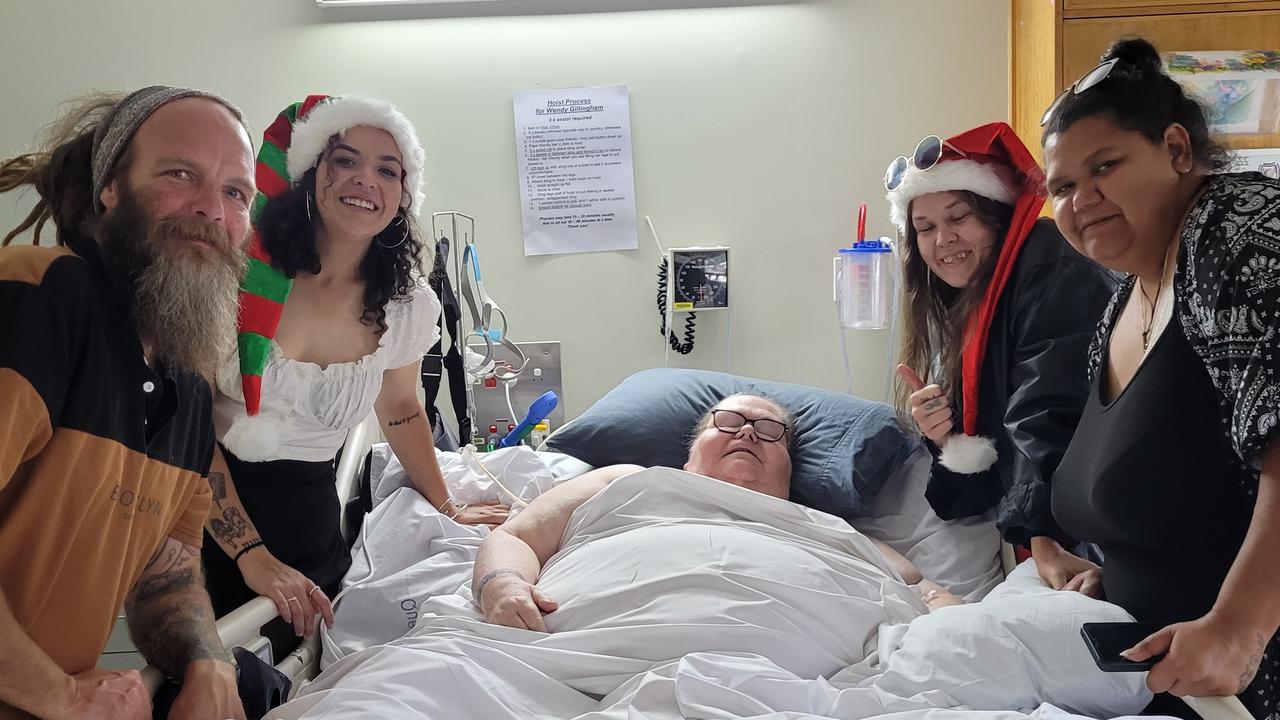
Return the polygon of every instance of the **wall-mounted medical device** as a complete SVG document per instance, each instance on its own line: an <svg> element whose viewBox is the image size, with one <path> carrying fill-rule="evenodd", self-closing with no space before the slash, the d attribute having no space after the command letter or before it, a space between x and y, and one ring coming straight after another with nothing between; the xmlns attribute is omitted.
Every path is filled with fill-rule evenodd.
<svg viewBox="0 0 1280 720"><path fill-rule="evenodd" d="M697 312L728 309L730 305L729 262L729 247L718 246L714 247L698 247L672 248L667 251L671 273L669 285L669 306L673 312Z"/></svg>

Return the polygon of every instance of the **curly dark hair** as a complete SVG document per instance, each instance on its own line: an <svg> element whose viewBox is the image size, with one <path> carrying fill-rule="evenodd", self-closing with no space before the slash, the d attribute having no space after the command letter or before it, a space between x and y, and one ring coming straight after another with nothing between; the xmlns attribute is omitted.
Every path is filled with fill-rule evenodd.
<svg viewBox="0 0 1280 720"><path fill-rule="evenodd" d="M362 323L376 328L379 334L387 330L385 306L387 302L407 298L415 285L414 273L422 274L421 243L417 238L417 227L403 207L392 223L375 236L360 264L359 273L364 283ZM263 208L257 223L263 246L272 259L272 265L292 279L300 272L320 273L321 265L315 241L315 227L311 218L320 218L315 202L317 170L313 166L292 188L267 202Z"/></svg>

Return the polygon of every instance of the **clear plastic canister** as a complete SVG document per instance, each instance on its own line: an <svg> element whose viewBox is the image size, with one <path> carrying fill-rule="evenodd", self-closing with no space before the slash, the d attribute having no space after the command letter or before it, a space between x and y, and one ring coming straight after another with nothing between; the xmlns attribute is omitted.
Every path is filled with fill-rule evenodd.
<svg viewBox="0 0 1280 720"><path fill-rule="evenodd" d="M893 259L890 243L880 240L856 242L852 247L838 249L840 272L837 287L837 298L842 326L851 329L883 329L888 327L893 288Z"/></svg>

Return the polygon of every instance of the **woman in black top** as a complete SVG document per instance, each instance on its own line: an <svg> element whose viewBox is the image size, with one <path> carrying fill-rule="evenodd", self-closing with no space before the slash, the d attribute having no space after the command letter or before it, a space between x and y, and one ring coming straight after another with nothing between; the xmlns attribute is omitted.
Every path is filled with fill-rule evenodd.
<svg viewBox="0 0 1280 720"><path fill-rule="evenodd" d="M1276 439L1280 383L1280 182L1255 173L1211 174L1229 164L1225 152L1210 140L1202 110L1165 74L1155 49L1144 40L1125 40L1112 47L1101 66L1063 95L1047 114L1044 135L1048 188L1057 223L1070 243L1100 264L1131 274L1111 300L1090 350L1090 393L1077 432L1053 480L1053 513L1064 530L1101 546L1105 559L1101 570L1089 570L1078 585L1128 609L1137 619L1167 626L1129 651L1135 661L1168 653L1147 676L1151 690L1180 696L1237 695L1258 718L1275 718L1280 673L1276 632L1280 621L1280 446ZM1190 710L1158 698L1161 711L1187 715Z"/></svg>

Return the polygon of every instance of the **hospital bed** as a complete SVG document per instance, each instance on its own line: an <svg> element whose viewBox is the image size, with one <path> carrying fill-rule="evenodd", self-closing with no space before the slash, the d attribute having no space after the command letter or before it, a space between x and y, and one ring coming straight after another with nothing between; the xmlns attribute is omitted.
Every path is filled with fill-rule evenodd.
<svg viewBox="0 0 1280 720"><path fill-rule="evenodd" d="M865 533L883 539L919 565L929 575L946 585L964 584L968 599L978 599L991 589L992 583L983 564L959 567L928 554L941 555L936 549L945 548L952 558L989 557L998 583L1014 567L1013 549L997 541L987 544L995 525L987 518L983 523L944 523L933 515L923 497L929 459L926 451L917 450L903 463L871 509L871 518L853 524ZM371 418L350 431L337 471L339 496L343 501L344 529L357 523L347 522L347 512L359 513L360 478L374 475L374 484L388 471L385 445L377 449L385 456L371 468L371 438L376 431ZM260 628L277 616L273 602L259 597L218 621L218 631L225 645L259 652L269 645ZM321 652L319 638L314 636L287 657L275 663L277 669L292 680L294 695L320 672ZM1236 698L1189 699L1193 707L1207 720L1250 720L1250 716ZM153 691L162 679L154 668L145 669L144 678Z"/></svg>

